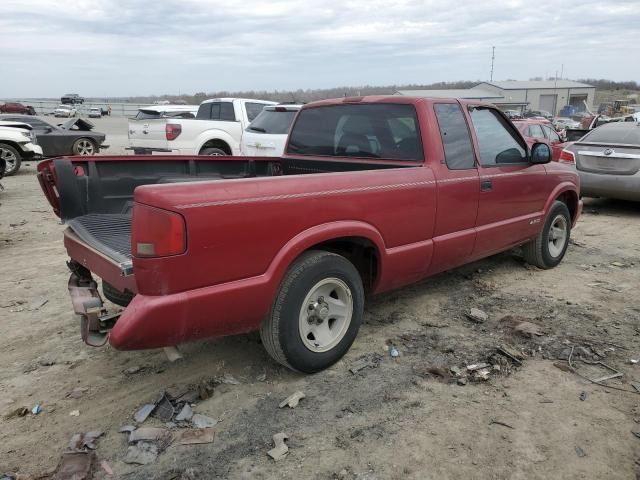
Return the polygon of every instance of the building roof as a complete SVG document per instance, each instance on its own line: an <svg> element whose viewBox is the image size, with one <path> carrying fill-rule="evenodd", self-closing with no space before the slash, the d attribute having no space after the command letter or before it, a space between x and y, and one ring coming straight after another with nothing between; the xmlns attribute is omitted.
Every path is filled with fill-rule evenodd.
<svg viewBox="0 0 640 480"><path fill-rule="evenodd" d="M504 97L502 95L475 87L472 89L453 89L431 90L400 90L396 92L396 94L413 97L424 97L447 98L478 99L499 99Z"/></svg>
<svg viewBox="0 0 640 480"><path fill-rule="evenodd" d="M482 85L487 84L506 90L529 89L579 88L596 88L590 85L570 80L559 79L557 80L549 80L537 81L533 80L529 81L518 81L514 80L504 81L499 81L483 82L472 88L474 89L478 88L482 89Z"/></svg>

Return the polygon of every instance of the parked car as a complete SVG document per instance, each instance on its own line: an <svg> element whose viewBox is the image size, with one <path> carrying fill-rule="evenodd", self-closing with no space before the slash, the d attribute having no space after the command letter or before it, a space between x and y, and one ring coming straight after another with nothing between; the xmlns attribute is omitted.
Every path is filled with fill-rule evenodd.
<svg viewBox="0 0 640 480"><path fill-rule="evenodd" d="M524 113L524 118L538 118L550 120L554 117L553 116L550 112L541 110L529 110Z"/></svg>
<svg viewBox="0 0 640 480"><path fill-rule="evenodd" d="M516 110L504 110L505 115L510 119L519 119L523 118L523 117L522 113Z"/></svg>
<svg viewBox="0 0 640 480"><path fill-rule="evenodd" d="M90 121L78 118L69 120L57 126L51 124L37 117L27 117L16 115L0 115L0 121L15 121L27 123L31 126L39 144L43 150L42 155L46 157L65 155L95 155L102 149L109 148L104 143L106 136L102 133L93 131L94 126Z"/></svg>
<svg viewBox="0 0 640 480"><path fill-rule="evenodd" d="M38 178L49 202L68 227L64 235L72 273L68 284L74 309L80 316L83 340L96 346L108 341L117 349L157 348L206 337L235 334L260 329L263 346L277 362L300 372L315 372L334 364L349 350L362 321L365 297L394 289L455 267L522 244L526 261L546 270L560 264L568 245L571 229L580 214L579 179L574 168L551 161L551 149L542 142L529 147L514 125L493 105L475 101L383 96L327 100L305 105L296 116L283 157L256 157L160 156L155 159L117 156L94 159L52 159L38 164ZM109 314L103 305L91 272L101 277L105 297L126 307L121 313Z"/></svg>
<svg viewBox="0 0 640 480"><path fill-rule="evenodd" d="M636 122L613 122L598 127L591 131L574 143L568 146L562 153L561 161L574 165L581 178L581 195L588 197L603 197L635 201L640 201L640 125Z"/></svg>
<svg viewBox="0 0 640 480"><path fill-rule="evenodd" d="M34 107L24 105L20 103L8 102L3 105L0 105L0 113L10 113L32 115L36 114Z"/></svg>
<svg viewBox="0 0 640 480"><path fill-rule="evenodd" d="M53 115L56 117L64 117L68 118L75 117L77 114L77 110L75 107L68 105L60 105L53 111Z"/></svg>
<svg viewBox="0 0 640 480"><path fill-rule="evenodd" d="M561 131L568 128L573 129L580 128L581 126L580 122L578 122L570 118L562 117L556 117L552 122L553 126L555 127L557 131Z"/></svg>
<svg viewBox="0 0 640 480"><path fill-rule="evenodd" d="M566 145L564 141L548 121L544 120L524 119L522 120L514 120L513 122L524 137L530 147L537 142L545 143L552 149L552 160L558 161L562 152Z"/></svg>
<svg viewBox="0 0 640 480"><path fill-rule="evenodd" d="M30 126L21 122L4 121L0 120L0 167L1 173L0 177L14 175L19 171L22 160L30 160L38 157L42 155L42 148L39 146Z"/></svg>
<svg viewBox="0 0 640 480"><path fill-rule="evenodd" d="M266 106L250 124L243 133L240 150L242 155L251 156L280 156L283 154L289 130L295 116L303 105L287 104L285 105Z"/></svg>
<svg viewBox="0 0 640 480"><path fill-rule="evenodd" d="M157 152L184 155L239 155L242 136L245 129L267 105L273 105L277 103L259 100L232 98L218 98L204 101L199 107L195 119L165 118L156 121L144 122L132 125L130 121L129 136L129 149L137 153L143 153L148 154Z"/></svg>
<svg viewBox="0 0 640 480"><path fill-rule="evenodd" d="M160 103L152 106L147 106L139 109L137 113L134 117L129 118L128 129L129 146L126 150L132 150L134 154L151 154L156 151L164 152L166 149L166 119L179 118L195 118L199 108L199 105L184 105L184 106L164 104Z"/></svg>
<svg viewBox="0 0 640 480"><path fill-rule="evenodd" d="M84 102L84 98L75 93L69 93L71 94L66 94L61 97L61 103L64 104L83 104Z"/></svg>
<svg viewBox="0 0 640 480"><path fill-rule="evenodd" d="M102 112L101 108L95 107L91 107L88 112L88 117L91 118L101 118L102 116Z"/></svg>

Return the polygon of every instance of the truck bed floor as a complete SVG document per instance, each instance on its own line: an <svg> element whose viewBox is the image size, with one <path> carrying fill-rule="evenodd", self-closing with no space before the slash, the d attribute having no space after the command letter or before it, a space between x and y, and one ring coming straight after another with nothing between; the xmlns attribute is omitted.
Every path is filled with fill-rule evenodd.
<svg viewBox="0 0 640 480"><path fill-rule="evenodd" d="M116 261L120 263L130 262L131 256L131 214L88 214L71 219L67 223L76 234L82 240L95 249Z"/></svg>

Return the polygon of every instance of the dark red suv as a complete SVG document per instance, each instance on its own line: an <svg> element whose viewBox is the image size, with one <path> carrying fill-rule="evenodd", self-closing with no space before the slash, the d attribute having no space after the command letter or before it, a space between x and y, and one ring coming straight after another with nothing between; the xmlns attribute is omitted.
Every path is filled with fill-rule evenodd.
<svg viewBox="0 0 640 480"><path fill-rule="evenodd" d="M20 103L9 102L2 105L0 105L0 113L11 113L32 115L36 114L34 107L30 106L26 106Z"/></svg>

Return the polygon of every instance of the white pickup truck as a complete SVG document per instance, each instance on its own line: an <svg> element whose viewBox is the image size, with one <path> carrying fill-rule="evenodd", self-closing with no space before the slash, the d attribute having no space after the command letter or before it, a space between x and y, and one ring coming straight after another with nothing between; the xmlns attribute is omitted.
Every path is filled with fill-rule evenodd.
<svg viewBox="0 0 640 480"><path fill-rule="evenodd" d="M139 123L137 128L129 127L129 149L136 153L150 154L157 153L185 155L240 155L240 144L244 131L251 121L268 105L275 105L275 102L249 99L229 98L218 98L204 101L200 104L195 118L164 117Z"/></svg>

